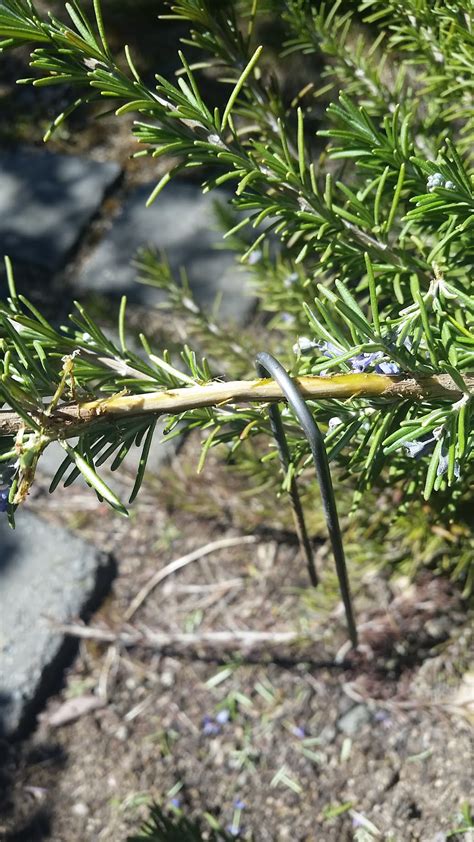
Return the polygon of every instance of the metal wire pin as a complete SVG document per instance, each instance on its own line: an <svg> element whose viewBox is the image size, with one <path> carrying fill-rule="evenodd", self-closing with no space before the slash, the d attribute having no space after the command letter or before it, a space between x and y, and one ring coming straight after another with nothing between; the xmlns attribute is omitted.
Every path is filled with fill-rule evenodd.
<svg viewBox="0 0 474 842"><path fill-rule="evenodd" d="M358 644L358 636L352 606L351 594L333 486L323 437L305 402L297 386L280 363L269 353L263 352L256 355L256 371L261 376L268 374L277 382L301 425L310 446L316 470L327 525L332 548L351 642L355 648ZM298 534L306 557L311 583L316 587L318 579L295 478L293 478L290 487L290 493ZM269 408L271 427L277 443L281 464L286 471L291 459L278 405L273 403Z"/></svg>

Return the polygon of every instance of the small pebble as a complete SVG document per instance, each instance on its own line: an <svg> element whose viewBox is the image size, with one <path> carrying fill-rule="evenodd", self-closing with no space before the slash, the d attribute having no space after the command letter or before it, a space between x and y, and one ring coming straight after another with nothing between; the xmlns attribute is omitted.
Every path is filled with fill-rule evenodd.
<svg viewBox="0 0 474 842"><path fill-rule="evenodd" d="M175 681L175 676L173 672L169 670L164 670L161 674L161 682L164 687L172 687Z"/></svg>
<svg viewBox="0 0 474 842"><path fill-rule="evenodd" d="M82 802L76 802L72 807L72 811L76 816L83 817L87 816L89 813L89 809L87 805Z"/></svg>
<svg viewBox="0 0 474 842"><path fill-rule="evenodd" d="M126 726L124 725L120 725L122 726L119 726L115 733L115 736L118 740L123 741L127 740L128 736L128 730Z"/></svg>
<svg viewBox="0 0 474 842"><path fill-rule="evenodd" d="M355 736L359 730L370 721L370 714L368 708L362 704L358 704L353 707L338 720L338 729L348 736Z"/></svg>

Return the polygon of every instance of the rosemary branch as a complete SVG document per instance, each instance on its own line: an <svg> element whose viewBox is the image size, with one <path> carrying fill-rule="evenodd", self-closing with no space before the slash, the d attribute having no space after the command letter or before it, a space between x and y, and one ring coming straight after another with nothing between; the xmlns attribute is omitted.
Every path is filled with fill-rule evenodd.
<svg viewBox="0 0 474 842"><path fill-rule="evenodd" d="M61 404L49 414L47 405L27 413L32 420L32 426L40 424L49 439L63 439L75 436L86 427L108 418L128 417L132 415L152 414L157 416L165 414L177 414L197 408L259 402L284 401L285 397L280 388L272 379L259 379L249 381L211 382L206 384L132 395L117 395L83 403ZM383 397L389 400L421 400L435 397L454 402L462 398L464 394L450 376L446 374L419 377L415 375L395 376L362 373L358 374L339 374L331 376L306 376L294 378L303 396L309 399L339 399ZM0 413L0 436L11 436L28 427L27 418L3 409ZM470 394L474 389L474 372L465 376L466 389Z"/></svg>

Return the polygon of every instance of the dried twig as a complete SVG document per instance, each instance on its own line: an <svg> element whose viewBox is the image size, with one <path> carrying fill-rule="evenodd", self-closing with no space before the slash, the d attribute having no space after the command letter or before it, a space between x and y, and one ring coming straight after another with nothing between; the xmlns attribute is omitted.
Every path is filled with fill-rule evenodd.
<svg viewBox="0 0 474 842"><path fill-rule="evenodd" d="M255 543L257 539L256 536L238 536L214 541L175 560L156 572L135 597L124 615L124 621L129 622L136 612L156 586L171 574L191 563L219 550L243 544Z"/></svg>
<svg viewBox="0 0 474 842"><path fill-rule="evenodd" d="M126 648L137 646L158 650L176 647L182 649L190 649L203 645L216 646L220 649L239 648L246 650L261 646L274 645L278 646L293 644L299 642L310 643L317 639L294 631L287 632L242 630L183 633L168 633L155 631L145 628L139 630L123 631L116 632L109 630L77 624L55 626L57 630L65 634L84 639L107 643L114 643Z"/></svg>

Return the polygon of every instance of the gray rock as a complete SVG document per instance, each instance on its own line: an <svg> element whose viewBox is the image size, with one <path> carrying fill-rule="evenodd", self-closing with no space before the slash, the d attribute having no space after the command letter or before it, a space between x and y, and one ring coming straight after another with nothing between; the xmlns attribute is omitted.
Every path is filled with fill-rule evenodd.
<svg viewBox="0 0 474 842"><path fill-rule="evenodd" d="M95 606L108 589L115 572L115 564L110 556L100 552L65 530L51 525L32 513L23 510L18 514L16 531L11 531L4 519L0 523L0 736L19 736L31 727L35 715L48 695L58 687L63 669L73 656L75 649L74 640L53 629L53 624L63 624L85 615Z"/></svg>
<svg viewBox="0 0 474 842"><path fill-rule="evenodd" d="M330 745L334 740L336 736L336 729L330 725L326 725L321 731L318 735L318 744L322 746Z"/></svg>
<svg viewBox="0 0 474 842"><path fill-rule="evenodd" d="M351 737L355 736L359 730L361 728L370 721L370 713L366 705L362 704L358 704L354 706L338 720L338 729L343 733Z"/></svg>
<svg viewBox="0 0 474 842"><path fill-rule="evenodd" d="M175 181L170 184L150 208L146 208L145 203L154 185L141 186L132 192L106 235L85 263L77 282L80 290L115 295L126 294L131 301L153 305L166 298L165 294L155 288L137 283L137 270L132 263L140 247L149 246L164 252L173 271L178 278L180 268L185 267L196 300L200 306L211 309L218 294L222 295L219 315L237 323L245 322L253 305L249 292L246 273L237 265L234 253L216 248L217 244L226 245L217 231L212 208L215 197L202 194L199 186Z"/></svg>
<svg viewBox="0 0 474 842"><path fill-rule="evenodd" d="M42 267L54 271L62 266L69 252L76 244L85 227L101 205L106 192L118 178L121 171L119 166L112 162L101 163L81 157L56 154L25 148L12 151L0 151L0 255L7 254L15 261Z"/></svg>

